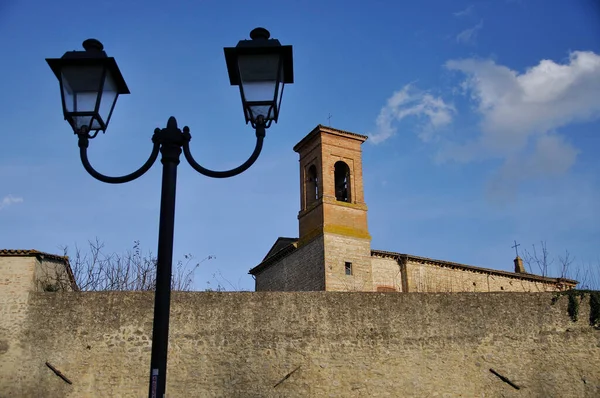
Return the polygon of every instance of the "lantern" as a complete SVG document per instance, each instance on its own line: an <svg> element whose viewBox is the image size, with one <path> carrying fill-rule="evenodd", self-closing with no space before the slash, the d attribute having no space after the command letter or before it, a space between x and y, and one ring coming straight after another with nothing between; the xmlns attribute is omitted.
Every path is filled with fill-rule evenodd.
<svg viewBox="0 0 600 398"><path fill-rule="evenodd" d="M114 58L108 57L103 50L103 46L98 40L90 39L83 42L84 51L73 51L67 52L60 58L46 60L59 81L60 85L64 118L69 122L76 134L87 134L92 138L96 136L99 131L105 132L109 122L119 94L130 94L129 90L126 84Z"/></svg>
<svg viewBox="0 0 600 398"><path fill-rule="evenodd" d="M287 83L293 83L293 69L292 46L282 46L278 40L269 38L270 34L265 28L256 28L250 34L251 40L241 40L236 47L224 49L227 66L231 85L239 85L240 92L246 123L250 122L254 128L259 123L268 128L273 120L277 123L284 86Z"/></svg>

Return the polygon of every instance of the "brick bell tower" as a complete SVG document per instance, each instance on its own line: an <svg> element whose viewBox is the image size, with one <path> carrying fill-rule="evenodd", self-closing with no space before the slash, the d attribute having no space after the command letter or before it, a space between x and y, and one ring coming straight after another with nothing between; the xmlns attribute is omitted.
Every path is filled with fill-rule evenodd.
<svg viewBox="0 0 600 398"><path fill-rule="evenodd" d="M325 281L325 291L371 291L373 284L372 279L370 237L367 224L367 207L364 201L362 170L361 145L367 140L366 136L319 125L293 148L300 156L301 209L298 215L299 223L299 248L317 239L322 240Z"/></svg>

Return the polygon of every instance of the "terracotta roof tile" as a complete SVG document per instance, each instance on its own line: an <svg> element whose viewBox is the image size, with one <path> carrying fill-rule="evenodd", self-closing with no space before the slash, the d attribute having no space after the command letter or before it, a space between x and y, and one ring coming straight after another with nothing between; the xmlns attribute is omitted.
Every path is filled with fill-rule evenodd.
<svg viewBox="0 0 600 398"><path fill-rule="evenodd" d="M70 264L68 256L63 256L47 253L32 249L0 249L0 257L35 257L39 259L45 259L57 261L61 262L65 265L74 290L79 290Z"/></svg>
<svg viewBox="0 0 600 398"><path fill-rule="evenodd" d="M301 147L313 137L322 131L324 132L353 137L363 142L367 140L368 136L355 133L330 127L324 126L319 124L309 133L296 144L293 149L294 151L298 152L299 148Z"/></svg>
<svg viewBox="0 0 600 398"><path fill-rule="evenodd" d="M394 258L399 259L406 259L417 262L428 263L440 266L466 270L474 272L499 275L513 278L539 281L549 283L555 283L560 282L575 286L578 282L577 281L565 278L559 278L547 277L533 274L523 273L518 273L487 268L480 267L458 263L447 261L434 259L407 254L376 250L371 250L371 256Z"/></svg>
<svg viewBox="0 0 600 398"><path fill-rule="evenodd" d="M63 263L68 264L69 260L68 256L63 256L47 253L32 249L28 250L24 249L0 249L0 256L27 256L42 257L63 262Z"/></svg>
<svg viewBox="0 0 600 398"><path fill-rule="evenodd" d="M576 286L578 282L567 278L556 278L548 277L532 274L517 273L486 268L463 264L447 261L439 260L407 254L377 250L371 250L371 256L411 260L417 262L430 263L438 266L462 269L468 271L488 274L492 274L519 279L534 280L547 283L563 283L569 285ZM298 239L294 238L284 238L280 237L275 243L265 257L262 262L248 272L253 275L265 268L267 268L278 260L287 256L295 250Z"/></svg>

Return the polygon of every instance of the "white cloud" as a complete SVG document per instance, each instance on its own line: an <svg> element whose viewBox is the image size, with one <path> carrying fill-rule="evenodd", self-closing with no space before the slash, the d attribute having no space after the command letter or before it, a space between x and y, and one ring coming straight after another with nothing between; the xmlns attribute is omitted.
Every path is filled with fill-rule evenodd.
<svg viewBox="0 0 600 398"><path fill-rule="evenodd" d="M23 202L23 198L21 197L17 197L10 194L6 196L0 201L0 210L14 204Z"/></svg>
<svg viewBox="0 0 600 398"><path fill-rule="evenodd" d="M456 37L456 42L464 44L475 44L479 32L483 27L483 19L480 22L471 28L461 31Z"/></svg>
<svg viewBox="0 0 600 398"><path fill-rule="evenodd" d="M535 147L529 155L517 154L506 158L500 169L496 170L488 184L486 189L488 197L496 201L501 201L511 200L520 183L525 180L548 177L557 177L566 173L575 162L579 151L557 134L549 133L540 136L535 143Z"/></svg>
<svg viewBox="0 0 600 398"><path fill-rule="evenodd" d="M376 120L376 133L369 133L370 142L377 144L382 142L393 136L397 132L397 127L393 124L410 116L416 117L421 120L420 130L417 135L424 141L429 141L435 138L435 133L439 128L451 123L453 115L455 111L454 107L450 104L445 103L443 99L439 97L435 97L428 93L419 91L412 84L408 84L399 91L394 92L380 112Z"/></svg>
<svg viewBox="0 0 600 398"><path fill-rule="evenodd" d="M504 164L496 174L491 186L493 191L510 186L525 178L551 176L556 176L568 171L575 161L578 151L568 141L565 136L559 135L556 130L572 123L589 121L600 117L600 56L592 52L575 51L570 54L568 61L562 64L549 60L542 60L539 64L520 73L489 60L469 59L447 61L446 68L464 73L466 78L461 85L470 96L482 118L479 136L470 142L448 145L439 157L440 161L450 159L463 162L493 158L504 159Z"/></svg>
<svg viewBox="0 0 600 398"><path fill-rule="evenodd" d="M469 5L464 9L460 11L454 12L453 15L457 17L462 17L471 15L473 11L474 6L473 5Z"/></svg>

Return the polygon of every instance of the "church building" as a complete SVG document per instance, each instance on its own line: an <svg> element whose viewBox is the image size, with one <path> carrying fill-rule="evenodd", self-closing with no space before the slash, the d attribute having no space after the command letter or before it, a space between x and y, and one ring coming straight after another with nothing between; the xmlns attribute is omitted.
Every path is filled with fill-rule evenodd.
<svg viewBox="0 0 600 398"><path fill-rule="evenodd" d="M489 292L502 291L523 292L560 291L574 288L578 281L562 278L553 278L526 273L521 259L517 256L514 261L514 273L390 251L372 250L367 220L367 206L364 199L361 146L369 137L350 132L318 125L293 148L299 154L300 174L300 210L298 214L299 228L299 238L279 237L262 261L248 272L255 278L255 291L368 291L391 292Z"/></svg>

